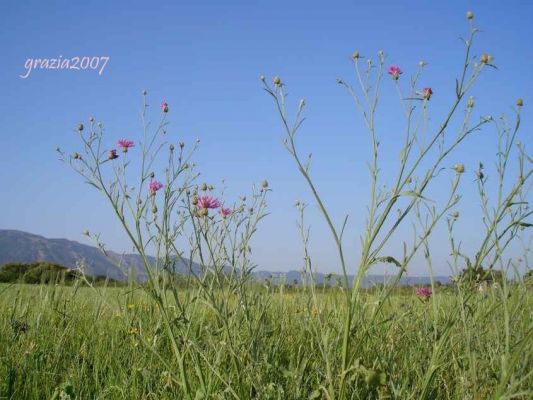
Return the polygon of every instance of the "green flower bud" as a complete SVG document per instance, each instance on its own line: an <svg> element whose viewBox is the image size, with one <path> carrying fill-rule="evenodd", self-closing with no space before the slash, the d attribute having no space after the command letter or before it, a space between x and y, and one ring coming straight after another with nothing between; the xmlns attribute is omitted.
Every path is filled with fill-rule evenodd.
<svg viewBox="0 0 533 400"><path fill-rule="evenodd" d="M490 64L493 58L492 56L486 53L483 53L480 58L480 62L483 64Z"/></svg>
<svg viewBox="0 0 533 400"><path fill-rule="evenodd" d="M465 172L465 168L464 164L460 163L458 164L457 164L453 167L456 172L456 173L460 174Z"/></svg>

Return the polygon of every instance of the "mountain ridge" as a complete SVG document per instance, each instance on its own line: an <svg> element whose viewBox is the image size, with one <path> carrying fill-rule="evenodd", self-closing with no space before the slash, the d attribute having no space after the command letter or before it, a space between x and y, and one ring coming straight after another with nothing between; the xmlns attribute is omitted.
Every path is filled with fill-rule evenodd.
<svg viewBox="0 0 533 400"><path fill-rule="evenodd" d="M83 261L87 269L88 274L94 276L104 276L119 280L125 280L128 276L116 265L121 261L137 280L142 281L147 279L141 256L133 253L120 254L111 250L106 250L107 256L103 254L101 250L96 247L65 238L47 238L40 235L13 229L0 229L0 266L10 262L31 263L39 261L43 261L60 264L71 269L76 268L78 262ZM288 284L301 283L303 279L301 272L292 270L284 272L257 270L252 273L256 281L284 282ZM363 286L366 287L382 283L391 278L381 275L369 275L364 278ZM406 285L427 284L431 281L429 277L402 277L400 284ZM334 284L339 275L334 274L316 273L317 284L329 283ZM176 270L180 273L190 273L187 259L185 263L177 263ZM442 283L448 283L450 279L444 276L437 276L433 279ZM194 272L198 273L202 269L194 261L191 265ZM149 257L151 261L155 261L155 257ZM349 280L354 279L351 274Z"/></svg>

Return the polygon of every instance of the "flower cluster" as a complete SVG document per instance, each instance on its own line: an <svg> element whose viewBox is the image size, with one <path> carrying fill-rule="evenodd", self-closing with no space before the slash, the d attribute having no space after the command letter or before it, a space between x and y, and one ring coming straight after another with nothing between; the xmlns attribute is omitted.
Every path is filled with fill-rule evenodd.
<svg viewBox="0 0 533 400"><path fill-rule="evenodd" d="M121 139L117 142L117 146L121 148L124 153L126 153L127 152L129 148L134 147L134 143L132 140L126 139Z"/></svg>
<svg viewBox="0 0 533 400"><path fill-rule="evenodd" d="M416 288L416 295L423 300L427 300L431 297L432 293L431 289L427 287L418 287L420 288Z"/></svg>
<svg viewBox="0 0 533 400"><path fill-rule="evenodd" d="M398 80L399 76L403 73L399 66L395 65L391 65L388 70L388 72L391 76L393 80Z"/></svg>
<svg viewBox="0 0 533 400"><path fill-rule="evenodd" d="M221 205L220 201L216 198L215 198L211 196L205 195L203 196L199 196L198 199L196 206L199 209L215 209L221 206Z"/></svg>
<svg viewBox="0 0 533 400"><path fill-rule="evenodd" d="M151 180L149 183L148 188L150 193L153 195L164 186L161 182L155 180Z"/></svg>

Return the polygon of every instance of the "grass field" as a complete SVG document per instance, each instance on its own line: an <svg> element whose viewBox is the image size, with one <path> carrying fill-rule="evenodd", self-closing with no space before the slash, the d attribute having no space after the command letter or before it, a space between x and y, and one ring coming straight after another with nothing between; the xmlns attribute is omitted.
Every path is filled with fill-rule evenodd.
<svg viewBox="0 0 533 400"><path fill-rule="evenodd" d="M102 288L18 285L0 285L0 399L181 399L185 394L177 371L183 367L192 393L197 398L321 399L329 397L339 371L342 325L346 311L340 289L290 290L286 288L243 287L237 304L234 295L223 290L212 292L219 298L206 301L202 292L190 289L180 294L183 304L188 304L186 315L168 303L168 311L174 317L170 325L184 355L182 365L176 362L159 308L144 292L134 288ZM394 294L382 304L380 292L362 294L356 310L345 398L358 399L381 398L427 398L442 399L531 398L533 382L532 296L526 285L521 284L479 292L464 292L444 287L427 301L422 301L411 292Z"/></svg>

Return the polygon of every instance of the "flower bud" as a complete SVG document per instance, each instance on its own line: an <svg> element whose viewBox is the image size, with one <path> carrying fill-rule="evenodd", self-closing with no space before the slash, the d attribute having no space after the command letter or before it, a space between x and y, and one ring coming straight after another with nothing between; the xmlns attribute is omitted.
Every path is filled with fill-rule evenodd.
<svg viewBox="0 0 533 400"><path fill-rule="evenodd" d="M84 127L85 126L81 123L80 122L77 126L77 130L80 132L83 131Z"/></svg>
<svg viewBox="0 0 533 400"><path fill-rule="evenodd" d="M88 122L92 122L90 123L94 122L94 117L90 116L88 120L90 121Z"/></svg>
<svg viewBox="0 0 533 400"><path fill-rule="evenodd" d="M155 204L152 208L152 213L154 213L154 214L158 212L158 209L156 205Z"/></svg>
<svg viewBox="0 0 533 400"><path fill-rule="evenodd" d="M353 60L360 58L360 55L358 51L354 51L352 54L352 59L355 59Z"/></svg>
<svg viewBox="0 0 533 400"><path fill-rule="evenodd" d="M419 67L421 67L421 68L426 66L428 64L424 61L423 60L419 61Z"/></svg>
<svg viewBox="0 0 533 400"><path fill-rule="evenodd" d="M109 160L113 160L119 157L117 154L116 150L114 149L109 151L108 158Z"/></svg>
<svg viewBox="0 0 533 400"><path fill-rule="evenodd" d="M523 100L522 98L518 98L516 101L517 108L518 107L522 107L523 105Z"/></svg>
<svg viewBox="0 0 533 400"><path fill-rule="evenodd" d="M86 236L90 236L90 232L87 230L86 230L82 233Z"/></svg>
<svg viewBox="0 0 533 400"><path fill-rule="evenodd" d="M200 208L198 211L198 216L200 217L204 217L208 215L208 209L206 208Z"/></svg>
<svg viewBox="0 0 533 400"><path fill-rule="evenodd" d="M184 142L180 142L179 144L180 148L182 148L183 149L185 145L185 143Z"/></svg>
<svg viewBox="0 0 533 400"><path fill-rule="evenodd" d="M265 77L264 75L260 75L260 80L264 82L266 78Z"/></svg>
<svg viewBox="0 0 533 400"><path fill-rule="evenodd" d="M209 188L208 187L206 183L203 183L200 188L200 190L205 191Z"/></svg>
<svg viewBox="0 0 533 400"><path fill-rule="evenodd" d="M490 64L493 58L492 56L486 53L483 53L480 58L480 62L483 64Z"/></svg>
<svg viewBox="0 0 533 400"><path fill-rule="evenodd" d="M196 195L192 197L191 203L196 206L198 203L198 198Z"/></svg>
<svg viewBox="0 0 533 400"><path fill-rule="evenodd" d="M263 180L261 184L262 188L267 189L269 185L267 180Z"/></svg>
<svg viewBox="0 0 533 400"><path fill-rule="evenodd" d="M281 78L279 76L275 76L273 79L273 81L274 85L279 86L281 85Z"/></svg>
<svg viewBox="0 0 533 400"><path fill-rule="evenodd" d="M468 11L466 14L466 16L468 20L472 20L474 17L474 15L472 11Z"/></svg>
<svg viewBox="0 0 533 400"><path fill-rule="evenodd" d="M169 149L172 153L174 150L174 145L172 144L170 144Z"/></svg>
<svg viewBox="0 0 533 400"><path fill-rule="evenodd" d="M474 106L474 97L470 96L467 101L467 107L469 108L473 108Z"/></svg>
<svg viewBox="0 0 533 400"><path fill-rule="evenodd" d="M456 172L456 173L460 174L465 172L465 169L464 164L460 163L459 164L455 164L453 168Z"/></svg>
<svg viewBox="0 0 533 400"><path fill-rule="evenodd" d="M452 215L452 216L454 219L458 219L460 215L458 211L455 211Z"/></svg>
<svg viewBox="0 0 533 400"><path fill-rule="evenodd" d="M73 158L77 160L81 159L81 157L79 153L75 152L73 155Z"/></svg>
<svg viewBox="0 0 533 400"><path fill-rule="evenodd" d="M142 95L146 96L147 95L147 91L145 90L143 90L142 93Z"/></svg>

